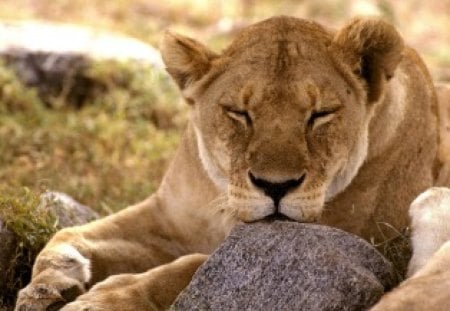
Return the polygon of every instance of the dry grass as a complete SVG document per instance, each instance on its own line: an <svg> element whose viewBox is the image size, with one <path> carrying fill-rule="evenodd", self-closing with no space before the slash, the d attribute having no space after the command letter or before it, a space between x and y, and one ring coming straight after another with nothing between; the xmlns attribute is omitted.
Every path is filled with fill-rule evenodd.
<svg viewBox="0 0 450 311"><path fill-rule="evenodd" d="M412 251L410 237L410 228L408 227L401 231L397 230L395 227L388 223L382 222L378 222L377 225L378 231L383 238L381 242L377 243L374 241L370 241L387 259L391 261L399 281L403 280L406 274L409 261L412 255Z"/></svg>

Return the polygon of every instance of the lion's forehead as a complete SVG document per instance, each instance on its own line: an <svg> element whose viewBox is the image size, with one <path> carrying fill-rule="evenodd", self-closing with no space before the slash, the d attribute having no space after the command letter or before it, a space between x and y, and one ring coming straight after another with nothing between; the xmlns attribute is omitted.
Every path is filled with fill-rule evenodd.
<svg viewBox="0 0 450 311"><path fill-rule="evenodd" d="M316 43L315 45L327 46L331 42L332 38L331 33L315 22L289 17L275 17L253 25L243 30L233 41L224 53L227 54L232 54L242 49L243 48L248 49L255 45L258 46L262 44L270 44L276 42L305 42Z"/></svg>
<svg viewBox="0 0 450 311"><path fill-rule="evenodd" d="M242 46L231 55L223 55L227 58L229 67L235 67L245 65L250 69L259 71L266 76L281 79L291 78L292 75L304 73L313 68L310 67L322 66L333 67L332 57L327 47L313 40L309 41L301 40L281 40L276 40L260 41L251 46Z"/></svg>
<svg viewBox="0 0 450 311"><path fill-rule="evenodd" d="M312 22L294 18L278 17L257 24L244 30L231 44L228 49L225 50L223 55L235 59L245 58L247 60L255 63L260 62L266 64L271 64L270 68L278 69L282 71L289 66L305 60L313 60L320 56L323 57L328 53L328 48L332 41L331 34L321 26Z"/></svg>

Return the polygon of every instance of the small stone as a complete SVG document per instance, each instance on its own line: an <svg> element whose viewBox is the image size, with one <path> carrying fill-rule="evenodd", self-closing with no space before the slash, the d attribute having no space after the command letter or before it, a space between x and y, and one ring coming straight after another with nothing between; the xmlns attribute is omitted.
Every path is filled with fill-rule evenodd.
<svg viewBox="0 0 450 311"><path fill-rule="evenodd" d="M277 221L270 223L261 223L238 225L222 245L212 254L207 262L197 271L188 287L180 294L172 307L173 310L330 310L365 310L379 300L385 291L393 287L397 282L392 265L370 244L358 237L334 228L319 225Z"/></svg>
<svg viewBox="0 0 450 311"><path fill-rule="evenodd" d="M64 228L83 224L99 218L99 215L89 207L78 202L70 196L64 193L58 192L46 192L41 197L41 201L38 208L48 210L56 217L58 222L57 224L58 228Z"/></svg>

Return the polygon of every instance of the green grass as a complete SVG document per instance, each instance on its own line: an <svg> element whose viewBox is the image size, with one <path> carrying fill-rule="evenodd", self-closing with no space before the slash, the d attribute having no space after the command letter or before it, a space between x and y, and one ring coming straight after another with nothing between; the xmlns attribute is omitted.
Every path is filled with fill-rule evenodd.
<svg viewBox="0 0 450 311"><path fill-rule="evenodd" d="M18 242L15 251L11 256L12 260L11 265L2 276L2 283L6 285L2 290L0 297L0 306L13 304L16 296L16 291L26 285L29 281L32 265L36 256L48 240L57 230L57 223L54 217L48 210L40 209L36 209L39 203L39 197L25 188L16 193L12 194L1 193L0 198L0 217L9 230L14 233Z"/></svg>

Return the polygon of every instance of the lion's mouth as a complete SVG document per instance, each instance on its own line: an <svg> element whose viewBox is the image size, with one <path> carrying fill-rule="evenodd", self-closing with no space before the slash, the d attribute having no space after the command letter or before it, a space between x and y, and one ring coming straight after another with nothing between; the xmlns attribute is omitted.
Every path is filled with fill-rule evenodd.
<svg viewBox="0 0 450 311"><path fill-rule="evenodd" d="M260 220L260 221L265 222L284 221L295 221L295 220L290 218L287 216L276 211L276 212L267 216Z"/></svg>

